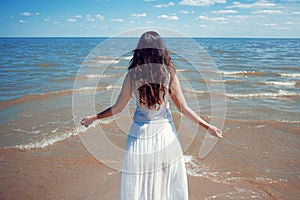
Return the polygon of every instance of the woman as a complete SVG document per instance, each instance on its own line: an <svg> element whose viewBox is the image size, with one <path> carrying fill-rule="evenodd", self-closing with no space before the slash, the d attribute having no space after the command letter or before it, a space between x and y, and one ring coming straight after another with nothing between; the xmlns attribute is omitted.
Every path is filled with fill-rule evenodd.
<svg viewBox="0 0 300 200"><path fill-rule="evenodd" d="M159 199L164 200L184 200L188 199L188 188L186 171L181 148L172 119L171 113L169 109L168 97L172 100L180 112L207 130L210 134L219 138L223 137L221 131L217 128L207 123L192 110L188 106L182 93L176 71L170 57L167 49L160 35L153 31L150 31L143 34L140 39L137 48L133 51L133 55L120 93L116 102L113 106L94 116L87 116L80 123L87 127L92 124L95 120L105 118L121 112L133 95L136 100L136 110L134 114L134 121L129 132L126 144L126 151L123 164L121 190L120 200L155 200Z"/></svg>

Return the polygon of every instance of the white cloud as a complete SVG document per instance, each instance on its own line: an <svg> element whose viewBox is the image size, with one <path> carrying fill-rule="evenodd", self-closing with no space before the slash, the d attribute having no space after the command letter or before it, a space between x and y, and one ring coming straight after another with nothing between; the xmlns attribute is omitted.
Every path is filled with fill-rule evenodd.
<svg viewBox="0 0 300 200"><path fill-rule="evenodd" d="M21 19L20 18L19 23L24 24L26 23L26 21Z"/></svg>
<svg viewBox="0 0 300 200"><path fill-rule="evenodd" d="M211 13L216 14L234 14L239 12L235 10L214 10L216 11L212 11Z"/></svg>
<svg viewBox="0 0 300 200"><path fill-rule="evenodd" d="M194 14L194 11L192 10L193 11L181 10L180 11L181 14L187 14L185 15L190 14Z"/></svg>
<svg viewBox="0 0 300 200"><path fill-rule="evenodd" d="M153 24L155 23L152 21L148 21L146 22L148 25Z"/></svg>
<svg viewBox="0 0 300 200"><path fill-rule="evenodd" d="M77 22L77 19L73 18L69 18L68 20L67 18L67 21L72 23Z"/></svg>
<svg viewBox="0 0 300 200"><path fill-rule="evenodd" d="M268 27L279 27L279 25L275 23L271 23L269 24L262 24L263 26Z"/></svg>
<svg viewBox="0 0 300 200"><path fill-rule="evenodd" d="M166 15L161 15L157 17L157 18L161 19L174 20L179 20L179 18L175 15L170 15L172 16Z"/></svg>
<svg viewBox="0 0 300 200"><path fill-rule="evenodd" d="M242 23L247 24L252 23L256 24L266 19L266 17L262 15L228 15L227 14L226 19L232 23L234 22L237 23Z"/></svg>
<svg viewBox="0 0 300 200"><path fill-rule="evenodd" d="M44 19L45 22L49 22L50 21L50 17L48 16L45 18Z"/></svg>
<svg viewBox="0 0 300 200"><path fill-rule="evenodd" d="M90 15L86 15L86 20L90 22L92 22L96 20Z"/></svg>
<svg viewBox="0 0 300 200"><path fill-rule="evenodd" d="M112 19L109 21L114 22L123 22L125 20L117 18L116 19Z"/></svg>
<svg viewBox="0 0 300 200"><path fill-rule="evenodd" d="M206 16L200 16L196 17L196 20L209 20L210 18Z"/></svg>
<svg viewBox="0 0 300 200"><path fill-rule="evenodd" d="M291 29L278 25L280 24L275 23L271 23L269 24L262 24L262 26L271 28L276 29L285 30L289 30Z"/></svg>
<svg viewBox="0 0 300 200"><path fill-rule="evenodd" d="M275 3L271 3L264 0L259 0L253 3L248 4L244 4L239 2L233 2L233 5L231 6L226 7L228 8L247 8L245 9L250 8L264 8L273 7L277 5Z"/></svg>
<svg viewBox="0 0 300 200"><path fill-rule="evenodd" d="M286 22L283 24L290 25L296 25L297 23L289 21L287 22Z"/></svg>
<svg viewBox="0 0 300 200"><path fill-rule="evenodd" d="M181 10L180 13L185 14L190 14L190 12L185 10Z"/></svg>
<svg viewBox="0 0 300 200"><path fill-rule="evenodd" d="M99 20L102 20L100 21L104 20L104 16L103 16L99 14L98 13L95 17Z"/></svg>
<svg viewBox="0 0 300 200"><path fill-rule="evenodd" d="M68 19L67 20L67 21L72 23L77 22L77 19L81 19L82 17L82 15L77 15L72 17Z"/></svg>
<svg viewBox="0 0 300 200"><path fill-rule="evenodd" d="M28 12L24 12L19 14L22 16L28 17L31 16L39 16L39 12L33 13Z"/></svg>
<svg viewBox="0 0 300 200"><path fill-rule="evenodd" d="M23 16L31 16L31 13L29 12L24 12L19 15Z"/></svg>
<svg viewBox="0 0 300 200"><path fill-rule="evenodd" d="M213 5L217 3L226 3L226 0L182 0L178 3L181 5L194 6L208 6Z"/></svg>
<svg viewBox="0 0 300 200"><path fill-rule="evenodd" d="M130 15L133 17L140 18L141 17L145 17L148 15L145 13L137 14L135 13Z"/></svg>
<svg viewBox="0 0 300 200"><path fill-rule="evenodd" d="M74 17L74 18L79 19L83 18L82 17L82 15L77 15L75 16Z"/></svg>
<svg viewBox="0 0 300 200"><path fill-rule="evenodd" d="M93 22L98 19L99 20L101 21L104 20L104 16L103 16L99 14L93 15L88 14L86 15L85 16L86 20L89 22ZM81 18L83 17L80 15L76 15L78 16L72 17L73 19L78 18L76 19Z"/></svg>
<svg viewBox="0 0 300 200"><path fill-rule="evenodd" d="M258 11L252 12L252 14L280 14L284 13L280 10L262 10Z"/></svg>
<svg viewBox="0 0 300 200"><path fill-rule="evenodd" d="M226 24L228 23L228 20L226 18L222 17L213 17L203 16L199 16L195 19L197 20L201 20L210 21L221 23Z"/></svg>
<svg viewBox="0 0 300 200"><path fill-rule="evenodd" d="M158 8L163 8L164 6L164 8L172 6L174 6L174 3L172 2L170 2L166 4L160 4L152 6Z"/></svg>

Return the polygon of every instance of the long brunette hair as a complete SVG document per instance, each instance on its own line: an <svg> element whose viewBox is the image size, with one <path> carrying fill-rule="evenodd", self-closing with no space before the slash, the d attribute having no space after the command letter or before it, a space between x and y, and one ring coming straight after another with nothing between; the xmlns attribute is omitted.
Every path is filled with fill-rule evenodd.
<svg viewBox="0 0 300 200"><path fill-rule="evenodd" d="M140 37L137 48L133 52L133 57L130 62L128 69L129 71L133 71L131 81L132 79L132 85L139 85L137 88L139 92L139 101L141 105L146 105L150 109L157 104L160 106L164 101L169 88L170 81L174 75L175 69L168 51L160 35L154 31L150 31L145 33Z"/></svg>

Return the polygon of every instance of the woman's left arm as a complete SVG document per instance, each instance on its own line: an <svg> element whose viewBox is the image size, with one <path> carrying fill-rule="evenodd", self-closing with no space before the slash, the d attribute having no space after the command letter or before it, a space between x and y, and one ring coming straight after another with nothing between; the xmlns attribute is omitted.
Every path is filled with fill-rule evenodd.
<svg viewBox="0 0 300 200"><path fill-rule="evenodd" d="M129 74L127 74L124 80L121 91L117 99L116 103L112 106L101 112L96 115L94 115L88 116L82 119L81 124L87 127L95 121L95 120L109 117L118 113L122 111L127 104L131 97L131 86Z"/></svg>

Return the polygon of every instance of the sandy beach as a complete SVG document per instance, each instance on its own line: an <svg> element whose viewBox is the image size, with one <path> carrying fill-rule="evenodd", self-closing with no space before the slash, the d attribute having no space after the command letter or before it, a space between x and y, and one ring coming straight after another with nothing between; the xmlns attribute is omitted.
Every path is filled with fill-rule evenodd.
<svg viewBox="0 0 300 200"><path fill-rule="evenodd" d="M0 163L1 168L0 173L0 199L91 199L114 200L119 199L119 189L121 178L121 173L105 166L87 152L84 146L78 141L78 137L74 137L62 142L57 143L49 148L31 151L25 151L13 149L0 149L1 158ZM198 177L188 176L189 188L189 196L191 200L206 199L226 199L226 195L222 194L238 192L234 187L226 184L217 183L202 177ZM76 144L76 151L71 154L67 149ZM248 195L250 200L251 194Z"/></svg>

